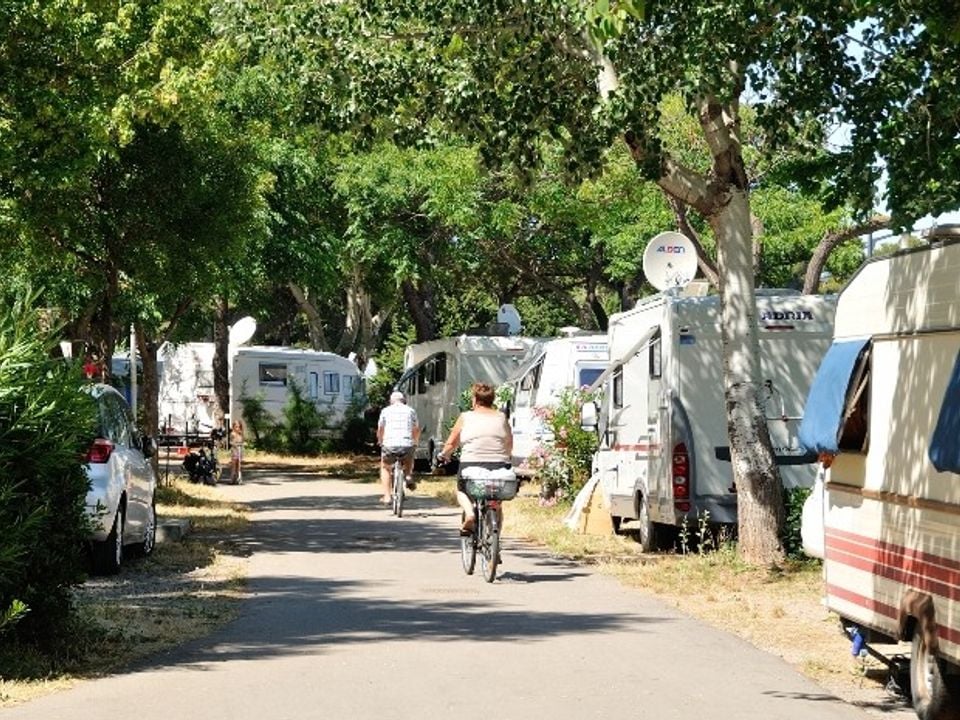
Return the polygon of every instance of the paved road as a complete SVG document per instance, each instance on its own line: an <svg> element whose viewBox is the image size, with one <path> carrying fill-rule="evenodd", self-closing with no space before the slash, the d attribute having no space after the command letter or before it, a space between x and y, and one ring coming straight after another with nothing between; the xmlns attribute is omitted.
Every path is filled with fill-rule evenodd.
<svg viewBox="0 0 960 720"><path fill-rule="evenodd" d="M459 562L455 512L424 498L413 498L402 521L376 506L372 485L252 472L246 485L223 490L255 508L251 529L250 597L239 619L213 636L156 659L130 673L83 683L72 689L0 712L3 720L101 720L105 718L239 720L462 718L508 720L636 717L661 719L864 720L870 716L833 698L780 661L731 636L708 627L588 569L550 558L540 550L506 539L502 575L493 585L463 574Z"/></svg>

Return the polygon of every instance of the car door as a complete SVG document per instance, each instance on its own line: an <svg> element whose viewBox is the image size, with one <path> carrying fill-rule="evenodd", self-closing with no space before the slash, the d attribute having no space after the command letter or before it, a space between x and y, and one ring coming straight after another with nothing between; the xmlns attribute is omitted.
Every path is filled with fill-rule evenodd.
<svg viewBox="0 0 960 720"><path fill-rule="evenodd" d="M119 457L118 469L122 474L127 497L126 538L137 541L142 538L149 508L153 502L155 478L151 464L142 451L141 437L134 424L132 412L121 396L112 393L109 397L111 408L111 416L116 425L116 446Z"/></svg>

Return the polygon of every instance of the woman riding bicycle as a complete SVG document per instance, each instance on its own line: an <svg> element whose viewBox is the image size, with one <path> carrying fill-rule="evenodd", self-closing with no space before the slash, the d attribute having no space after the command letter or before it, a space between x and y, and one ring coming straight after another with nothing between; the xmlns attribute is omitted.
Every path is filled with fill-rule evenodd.
<svg viewBox="0 0 960 720"><path fill-rule="evenodd" d="M495 391L491 384L475 383L472 387L472 410L461 413L454 425L440 455L440 462L446 462L458 446L462 448L460 459L461 472L457 482L457 499L466 519L461 526L461 533L470 534L475 521L472 501L465 491L462 471L465 467L477 466L489 469L509 468L513 442L512 433L505 415L493 407ZM502 514L499 520L502 527Z"/></svg>

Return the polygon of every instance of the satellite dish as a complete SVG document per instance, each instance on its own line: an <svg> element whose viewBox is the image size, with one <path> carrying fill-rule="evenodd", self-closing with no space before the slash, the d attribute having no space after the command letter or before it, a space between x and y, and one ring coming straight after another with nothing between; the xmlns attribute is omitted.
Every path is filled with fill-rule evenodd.
<svg viewBox="0 0 960 720"><path fill-rule="evenodd" d="M241 345L249 341L254 335L256 328L256 322L253 317L247 316L242 318L232 325L229 331L229 344L233 346Z"/></svg>
<svg viewBox="0 0 960 720"><path fill-rule="evenodd" d="M509 335L519 335L522 326L520 316L515 306L511 304L504 304L498 309L497 318L497 322L507 325Z"/></svg>
<svg viewBox="0 0 960 720"><path fill-rule="evenodd" d="M648 244L644 253L642 263L643 270L649 282L658 290L662 291L674 287L682 287L695 277L697 266L696 250L691 240L681 233L673 232L664 232L655 236Z"/></svg>

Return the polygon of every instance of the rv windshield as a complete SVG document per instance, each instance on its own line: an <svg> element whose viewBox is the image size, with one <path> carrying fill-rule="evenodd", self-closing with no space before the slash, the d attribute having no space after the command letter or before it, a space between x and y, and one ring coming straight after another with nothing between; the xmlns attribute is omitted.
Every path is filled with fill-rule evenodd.
<svg viewBox="0 0 960 720"><path fill-rule="evenodd" d="M580 368L578 374L578 387L590 387L600 376L603 372L604 368Z"/></svg>

